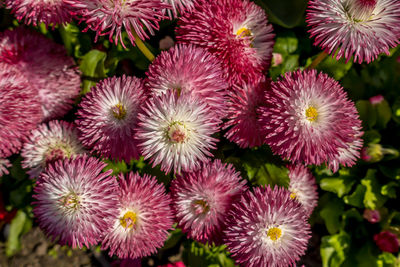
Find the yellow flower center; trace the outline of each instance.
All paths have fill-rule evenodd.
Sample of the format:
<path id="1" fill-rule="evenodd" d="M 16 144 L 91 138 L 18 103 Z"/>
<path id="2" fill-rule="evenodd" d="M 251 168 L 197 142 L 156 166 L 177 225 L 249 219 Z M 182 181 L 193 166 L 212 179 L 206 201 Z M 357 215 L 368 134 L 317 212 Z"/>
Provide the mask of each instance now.
<path id="1" fill-rule="evenodd" d="M 311 121 L 311 122 L 316 120 L 318 116 L 318 113 L 315 107 L 311 106 L 310 107 L 306 109 L 305 113 L 307 120 Z"/>
<path id="2" fill-rule="evenodd" d="M 276 241 L 281 237 L 282 233 L 281 229 L 280 229 L 276 227 L 273 227 L 268 230 L 267 235 L 271 240 Z"/>
<path id="3" fill-rule="evenodd" d="M 116 119 L 121 120 L 125 118 L 127 112 L 126 111 L 125 107 L 120 103 L 118 103 L 118 104 L 112 107 L 111 110 L 111 111 L 113 115 Z"/>
<path id="4" fill-rule="evenodd" d="M 296 193 L 292 192 L 290 195 L 291 200 L 292 199 L 295 199 L 296 197 Z"/>
<path id="5" fill-rule="evenodd" d="M 80 206 L 80 203 L 79 198 L 75 193 L 71 193 L 61 199 L 62 204 L 66 209 L 71 210 L 78 210 Z"/>
<path id="6" fill-rule="evenodd" d="M 203 200 L 194 200 L 192 204 L 192 208 L 193 208 L 196 215 L 202 214 L 206 214 L 209 210 L 210 208 L 207 202 Z"/>
<path id="7" fill-rule="evenodd" d="M 241 27 L 236 33 L 237 36 L 240 37 L 249 37 L 253 35 L 251 31 L 247 28 L 245 27 Z"/>
<path id="8" fill-rule="evenodd" d="M 120 218 L 120 223 L 122 227 L 127 228 L 133 228 L 135 226 L 136 222 L 136 220 L 137 216 L 135 212 L 129 211 L 125 213 L 123 217 Z"/>

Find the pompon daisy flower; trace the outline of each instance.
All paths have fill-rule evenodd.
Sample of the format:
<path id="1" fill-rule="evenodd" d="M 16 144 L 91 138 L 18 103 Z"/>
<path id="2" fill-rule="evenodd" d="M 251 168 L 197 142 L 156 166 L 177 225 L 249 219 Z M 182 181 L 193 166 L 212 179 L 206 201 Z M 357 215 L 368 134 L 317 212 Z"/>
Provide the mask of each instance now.
<path id="1" fill-rule="evenodd" d="M 190 94 L 207 103 L 216 114 L 222 119 L 226 114 L 226 110 L 225 106 L 228 84 L 225 78 L 223 78 L 224 74 L 219 60 L 212 55 L 207 50 L 190 45 L 177 45 L 169 50 L 161 53 L 153 62 L 150 66 L 147 74 L 148 78 L 146 85 L 149 89 L 152 95 L 159 95 L 171 89 L 177 90 L 179 94 Z"/>
<path id="2" fill-rule="evenodd" d="M 0 60 L 9 66 L 13 66 L 21 72 L 21 77 L 27 80 L 30 86 L 35 89 L 41 103 L 45 121 L 55 118 L 64 116 L 72 107 L 74 99 L 78 94 L 80 90 L 80 73 L 77 68 L 73 59 L 66 54 L 65 48 L 61 45 L 57 44 L 40 34 L 22 27 L 11 30 L 7 30 L 0 34 Z"/>
<path id="3" fill-rule="evenodd" d="M 35 90 L 33 90 L 25 80 L 22 73 L 4 63 L 0 63 L 0 158 L 6 158 L 19 151 L 26 137 L 29 133 L 29 131 L 35 128 L 42 118 L 40 104 L 37 99 Z"/>
<path id="4" fill-rule="evenodd" d="M 10 168 L 12 166 L 9 160 L 8 159 L 0 158 L 0 177 L 2 177 L 4 175 L 9 174 L 8 168 Z"/>
<path id="5" fill-rule="evenodd" d="M 354 103 L 349 100 L 346 93 L 337 81 L 323 73 L 317 74 L 316 70 L 288 72 L 279 80 L 272 83 L 272 90 L 266 92 L 266 107 L 261 107 L 261 123 L 266 133 L 265 141 L 271 148 L 273 152 L 295 163 L 302 163 L 319 165 L 330 160 L 337 159 L 340 149 L 348 149 L 349 143 L 353 142 L 358 133 L 356 126 L 360 124 Z"/>
<path id="6" fill-rule="evenodd" d="M 265 101 L 263 100 L 266 91 L 270 89 L 270 80 L 265 80 L 255 84 L 243 84 L 240 86 L 234 85 L 229 95 L 228 110 L 227 120 L 224 125 L 224 128 L 228 130 L 225 135 L 227 139 L 238 144 L 241 148 L 254 147 L 262 145 L 265 137 L 263 133 L 262 128 L 258 120 L 260 119 L 259 107 L 264 105 Z"/>
<path id="7" fill-rule="evenodd" d="M 232 203 L 238 199 L 243 192 L 247 190 L 246 183 L 235 170 L 231 164 L 224 164 L 219 160 L 215 160 L 213 163 L 209 162 L 202 165 L 202 168 L 195 172 L 185 173 L 173 180 L 170 188 L 173 201 L 173 206 L 179 225 L 188 236 L 200 242 L 214 242 L 218 244 L 222 243 L 222 231 L 225 227 L 226 218 L 228 211 L 232 208 Z"/>
<path id="8" fill-rule="evenodd" d="M 112 43 L 114 34 L 115 36 L 114 40 L 116 45 L 120 41 L 125 48 L 122 35 L 122 31 L 125 29 L 132 44 L 135 45 L 135 38 L 137 38 L 132 31 L 135 31 L 138 37 L 143 40 L 150 37 L 145 31 L 145 27 L 149 31 L 151 35 L 155 34 L 154 30 L 159 30 L 158 22 L 165 17 L 163 13 L 163 9 L 170 9 L 171 5 L 164 3 L 159 0 L 78 0 L 63 0 L 67 3 L 74 9 L 74 14 L 78 16 L 81 21 L 85 21 L 88 26 L 85 30 L 90 29 L 96 32 L 96 41 L 99 36 L 109 35 L 109 39 Z"/>
<path id="9" fill-rule="evenodd" d="M 185 43 L 190 43 L 205 48 L 222 60 L 225 71 L 231 85 L 237 83 L 241 84 L 242 82 L 249 83 L 258 79 L 269 66 L 272 58 L 272 53 L 274 42 L 274 36 L 272 27 L 268 22 L 264 10 L 254 3 L 247 0 L 231 0 L 211 1 L 201 0 L 195 7 L 195 11 L 186 13 L 179 20 L 179 26 L 176 31 L 177 35 L 177 41 Z"/>
<path id="10" fill-rule="evenodd" d="M 298 164 L 300 165 L 292 165 L 288 166 L 289 172 L 289 176 L 290 180 L 288 190 L 291 192 L 290 197 L 298 201 L 301 205 L 306 215 L 309 217 L 312 213 L 318 202 L 318 196 L 316 183 L 315 179 L 309 169 L 306 166 Z"/>
<path id="11" fill-rule="evenodd" d="M 336 59 L 345 58 L 348 62 L 354 55 L 354 62 L 360 63 L 365 62 L 369 63 L 377 58 L 379 54 L 384 53 L 389 54 L 389 48 L 399 45 L 400 31 L 400 1 L 396 0 L 310 0 L 307 12 L 307 23 L 310 28 L 311 37 L 315 37 L 315 44 L 334 56 L 337 51 Z"/>
<path id="12" fill-rule="evenodd" d="M 218 140 L 210 136 L 218 131 L 220 120 L 216 118 L 207 105 L 199 100 L 188 95 L 183 95 L 179 97 L 177 93 L 173 91 L 167 91 L 166 93 L 148 100 L 147 104 L 145 105 L 143 113 L 139 114 L 139 127 L 137 135 L 142 153 L 145 159 L 149 158 L 153 165 L 161 164 L 161 169 L 167 173 L 172 170 L 176 173 L 183 171 L 193 171 L 200 167 L 200 163 L 208 160 L 207 156 L 212 156 L 209 150 L 215 148 L 215 144 Z"/>
<path id="13" fill-rule="evenodd" d="M 34 190 L 36 193 L 32 196 L 37 200 L 32 203 L 34 207 L 33 211 L 41 229 L 54 240 L 58 240 L 59 244 L 82 248 L 83 244 L 87 247 L 95 244 L 99 241 L 102 235 L 112 224 L 112 219 L 117 203 L 117 196 L 118 184 L 115 177 L 110 176 L 111 170 L 104 172 L 101 170 L 107 165 L 94 158 L 83 156 L 79 156 L 74 158 L 59 160 L 54 163 L 49 165 L 41 175 Z"/>
<path id="14" fill-rule="evenodd" d="M 155 252 L 158 248 L 162 247 L 168 236 L 168 230 L 172 228 L 173 222 L 173 214 L 170 206 L 171 202 L 169 195 L 166 194 L 164 186 L 157 183 L 156 177 L 145 175 L 142 178 L 139 174 L 130 172 L 125 179 L 122 173 L 119 177 L 120 184 L 118 194 L 119 201 L 117 206 L 113 208 L 113 212 L 118 215 L 113 217 L 113 225 L 106 234 L 102 242 L 102 249 L 110 249 L 109 256 L 116 255 L 120 258 L 135 258 L 148 256 Z"/>
<path id="15" fill-rule="evenodd" d="M 296 261 L 304 254 L 307 248 L 307 243 L 310 236 L 310 227 L 300 204 L 296 201 L 290 198 L 290 192 L 283 188 L 276 187 L 272 190 L 269 186 L 265 188 L 261 187 L 254 188 L 253 192 L 248 191 L 241 197 L 240 201 L 233 203 L 233 209 L 229 212 L 230 218 L 227 229 L 224 232 L 226 236 L 225 243 L 237 263 L 244 266 L 294 266 Z"/>
<path id="16" fill-rule="evenodd" d="M 21 167 L 31 169 L 27 171 L 31 178 L 36 178 L 47 165 L 59 159 L 67 158 L 86 153 L 78 138 L 78 132 L 74 125 L 70 123 L 62 121 L 50 121 L 49 123 L 42 124 L 31 132 L 23 146 L 21 153 L 23 159 Z"/>
<path id="17" fill-rule="evenodd" d="M 178 16 L 178 14 L 182 14 L 186 12 L 190 12 L 194 9 L 195 3 L 198 1 L 196 0 L 162 0 L 162 1 L 171 5 L 171 9 L 166 9 L 166 11 L 169 17 L 172 18 L 177 18 Z"/>
<path id="18" fill-rule="evenodd" d="M 24 24 L 32 24 L 36 26 L 41 23 L 43 23 L 47 26 L 54 26 L 58 24 L 65 24 L 70 22 L 72 18 L 68 5 L 67 5 L 61 0 L 5 0 L 6 7 L 12 10 L 16 17 L 19 21 L 24 20 Z"/>
<path id="19" fill-rule="evenodd" d="M 137 115 L 146 99 L 142 81 L 139 78 L 124 76 L 117 78 L 115 77 L 106 79 L 97 84 L 83 99 L 79 106 L 80 108 L 77 113 L 78 118 L 76 122 L 81 133 L 80 139 L 84 145 L 92 149 L 93 152 L 97 152 L 102 156 L 120 160 L 122 159 L 129 163 L 131 159 L 139 159 L 139 152 L 137 146 L 137 141 L 134 139 L 136 132 Z"/>

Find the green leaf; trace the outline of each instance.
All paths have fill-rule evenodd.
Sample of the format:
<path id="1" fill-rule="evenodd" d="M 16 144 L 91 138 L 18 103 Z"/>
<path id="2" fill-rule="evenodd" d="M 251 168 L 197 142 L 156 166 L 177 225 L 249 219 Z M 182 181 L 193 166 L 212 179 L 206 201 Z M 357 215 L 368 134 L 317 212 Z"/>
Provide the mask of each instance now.
<path id="1" fill-rule="evenodd" d="M 283 167 L 279 167 L 276 165 L 269 163 L 264 164 L 260 166 L 255 167 L 245 162 L 243 166 L 247 172 L 250 181 L 258 185 L 270 185 L 273 187 L 274 185 L 287 186 L 289 181 L 288 172 L 287 168 Z"/>
<path id="2" fill-rule="evenodd" d="M 85 94 L 90 91 L 90 88 L 95 85 L 97 80 L 101 79 L 106 77 L 106 72 L 104 64 L 107 54 L 104 52 L 95 49 L 88 52 L 88 53 L 83 56 L 80 64 L 80 68 L 85 79 L 83 81 L 83 88 L 81 94 Z"/>
<path id="3" fill-rule="evenodd" d="M 334 234 L 340 230 L 342 225 L 340 220 L 344 209 L 344 205 L 342 201 L 340 199 L 334 198 L 331 201 L 327 202 L 327 204 L 322 208 L 320 212 L 320 216 L 324 219 L 325 223 L 327 229 L 330 234 Z"/>
<path id="4" fill-rule="evenodd" d="M 386 197 L 381 194 L 381 187 L 376 178 L 375 179 L 376 170 L 374 169 L 368 169 L 366 177 L 361 180 L 361 185 L 365 186 L 366 190 L 363 202 L 366 208 L 374 210 L 379 208 L 383 205 L 386 200 Z"/>
<path id="5" fill-rule="evenodd" d="M 398 266 L 400 265 L 400 261 L 391 253 L 385 252 L 381 254 L 380 254 L 377 259 L 376 262 L 378 267 L 391 267 Z"/>
<path id="6" fill-rule="evenodd" d="M 74 49 L 74 45 L 79 42 L 78 37 L 78 36 L 80 32 L 79 28 L 75 25 L 71 23 L 64 26 L 60 25 L 59 27 L 59 31 L 65 47 L 69 56 L 73 55 Z"/>
<path id="7" fill-rule="evenodd" d="M 291 54 L 295 52 L 297 50 L 298 46 L 298 40 L 293 32 L 286 32 L 286 33 L 276 38 L 275 44 L 273 50 L 274 48 L 274 52 L 279 53 L 283 55 Z"/>
<path id="8" fill-rule="evenodd" d="M 387 177 L 393 179 L 400 180 L 400 168 L 396 167 L 381 165 L 379 165 L 379 170 Z"/>
<path id="9" fill-rule="evenodd" d="M 332 58 L 331 56 L 327 56 L 317 67 L 317 69 L 323 71 L 331 76 L 335 78 L 335 80 L 339 80 L 344 77 L 351 68 L 353 64 L 352 61 L 350 61 L 346 63 L 345 59 L 336 60 L 336 58 Z"/>
<path id="10" fill-rule="evenodd" d="M 400 97 L 397 97 L 394 103 L 393 102 L 392 110 L 393 114 L 392 117 L 395 122 L 399 124 L 400 124 Z"/>
<path id="11" fill-rule="evenodd" d="M 16 214 L 16 215 L 11 222 L 10 228 L 10 232 L 6 243 L 6 255 L 9 257 L 13 255 L 21 249 L 21 245 L 20 236 L 22 235 L 24 228 L 24 226 L 28 219 L 27 215 L 21 210 L 18 210 Z"/>
<path id="12" fill-rule="evenodd" d="M 183 236 L 182 230 L 179 228 L 177 228 L 170 232 L 170 233 L 167 239 L 164 243 L 164 246 L 160 249 L 165 250 L 172 248 L 180 241 Z"/>
<path id="13" fill-rule="evenodd" d="M 377 127 L 379 127 L 381 129 L 385 129 L 387 124 L 390 120 L 392 115 L 391 110 L 391 109 L 388 102 L 385 100 L 384 100 L 378 104 L 374 105 L 375 110 L 376 108 L 377 118 Z"/>
<path id="14" fill-rule="evenodd" d="M 342 176 L 338 177 L 330 177 L 321 179 L 320 184 L 320 186 L 323 190 L 335 193 L 340 197 L 341 197 L 346 194 L 349 193 L 355 181 L 354 177 L 350 176 Z"/>
<path id="15" fill-rule="evenodd" d="M 396 198 L 396 188 L 399 187 L 398 183 L 392 181 L 387 184 L 383 186 L 382 186 L 381 190 L 381 194 L 390 198 Z"/>
<path id="16" fill-rule="evenodd" d="M 191 242 L 189 241 L 184 244 L 184 249 L 182 257 L 184 262 L 186 266 L 197 267 L 209 266 L 213 266 L 234 267 L 236 263 L 230 258 L 225 245 L 219 246 L 210 245 L 206 244 L 202 244 L 197 242 Z"/>
<path id="17" fill-rule="evenodd" d="M 373 143 L 374 144 L 378 144 L 381 140 L 381 136 L 379 132 L 375 130 L 369 130 L 364 133 L 363 138 L 365 140 L 365 144 Z"/>
<path id="18" fill-rule="evenodd" d="M 109 169 L 113 170 L 112 175 L 117 175 L 121 173 L 127 173 L 129 170 L 124 160 L 119 161 L 107 159 L 102 160 L 108 165 L 102 170 L 104 171 L 111 170 Z"/>
<path id="19" fill-rule="evenodd" d="M 324 267 L 333 266 L 339 266 L 345 261 L 350 245 L 350 236 L 345 232 L 341 231 L 341 232 L 335 235 L 327 236 L 322 237 L 320 250 L 322 261 Z"/>
<path id="20" fill-rule="evenodd" d="M 294 27 L 298 25 L 303 21 L 304 17 L 304 13 L 306 8 L 307 2 L 306 0 L 282 0 L 278 1 L 274 0 L 256 0 L 255 3 L 267 11 L 269 21 L 270 21 L 284 27 L 289 28 Z"/>
<path id="21" fill-rule="evenodd" d="M 377 116 L 376 112 L 374 108 L 370 102 L 366 100 L 360 100 L 356 102 L 356 106 L 364 126 L 367 127 L 371 128 L 376 124 L 377 120 Z"/>
<path id="22" fill-rule="evenodd" d="M 366 190 L 366 189 L 363 185 L 359 184 L 360 185 L 357 185 L 356 189 L 351 195 L 345 196 L 344 197 L 344 201 L 346 204 L 354 206 L 359 208 L 363 208 L 364 206 L 363 202 Z"/>

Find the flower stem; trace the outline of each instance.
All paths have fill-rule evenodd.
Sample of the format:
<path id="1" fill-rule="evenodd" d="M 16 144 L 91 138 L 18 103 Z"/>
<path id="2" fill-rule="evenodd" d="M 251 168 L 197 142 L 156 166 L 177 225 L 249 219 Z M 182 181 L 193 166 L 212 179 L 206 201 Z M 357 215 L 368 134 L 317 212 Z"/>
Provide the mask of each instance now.
<path id="1" fill-rule="evenodd" d="M 307 68 L 308 69 L 312 69 L 319 65 L 319 63 L 321 63 L 328 55 L 329 54 L 324 51 L 320 52 L 317 56 Z"/>
<path id="2" fill-rule="evenodd" d="M 139 49 L 143 54 L 149 61 L 153 61 L 155 57 L 154 57 L 153 53 L 149 50 L 140 38 L 135 31 L 135 30 L 132 29 L 132 33 L 135 39 L 134 40 L 136 44 Z"/>

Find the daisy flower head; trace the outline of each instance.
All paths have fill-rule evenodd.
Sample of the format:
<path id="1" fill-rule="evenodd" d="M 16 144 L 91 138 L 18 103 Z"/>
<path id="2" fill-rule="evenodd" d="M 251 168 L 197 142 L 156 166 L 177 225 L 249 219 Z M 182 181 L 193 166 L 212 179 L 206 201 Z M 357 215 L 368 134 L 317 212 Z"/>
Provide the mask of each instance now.
<path id="1" fill-rule="evenodd" d="M 114 77 L 103 80 L 94 87 L 83 99 L 79 106 L 80 108 L 77 113 L 78 118 L 76 122 L 81 133 L 79 138 L 83 144 L 104 157 L 110 157 L 113 159 L 124 160 L 129 163 L 131 159 L 139 159 L 139 152 L 137 146 L 137 142 L 134 138 L 136 132 L 138 112 L 141 110 L 142 103 L 147 99 L 143 87 L 143 82 L 139 78 L 126 76 L 118 77 Z"/>
<path id="2" fill-rule="evenodd" d="M 118 204 L 112 209 L 118 214 L 113 219 L 113 225 L 106 233 L 102 242 L 102 249 L 110 249 L 109 256 L 116 255 L 120 258 L 131 258 L 131 259 L 148 256 L 155 252 L 158 248 L 162 247 L 168 236 L 168 230 L 172 228 L 173 222 L 173 214 L 170 206 L 171 202 L 169 195 L 166 194 L 164 186 L 157 183 L 156 177 L 145 175 L 142 177 L 136 173 L 130 172 L 125 179 L 122 173 L 119 177 Z"/>
<path id="3" fill-rule="evenodd" d="M 360 63 L 365 62 L 369 63 L 377 58 L 379 54 L 384 53 L 389 54 L 389 48 L 399 45 L 400 31 L 400 2 L 397 0 L 310 0 L 307 12 L 307 21 L 310 31 L 311 37 L 315 37 L 315 44 L 334 57 L 336 55 L 337 60 L 343 57 L 348 61 L 354 56 L 354 62 Z"/>
<path id="4" fill-rule="evenodd" d="M 194 9 L 195 3 L 196 5 L 197 0 L 162 0 L 162 1 L 171 5 L 171 9 L 167 9 L 165 10 L 170 18 L 177 18 L 178 16 L 178 14 L 182 14 L 186 12 L 190 12 Z"/>
<path id="5" fill-rule="evenodd" d="M 42 172 L 36 184 L 34 198 L 37 200 L 32 203 L 34 206 L 33 212 L 39 223 L 40 228 L 48 235 L 61 244 L 80 248 L 84 245 L 88 247 L 97 243 L 103 234 L 111 225 L 117 203 L 117 194 L 118 184 L 115 177 L 110 176 L 111 170 L 104 172 L 101 170 L 107 165 L 95 158 L 84 156 L 78 156 L 70 159 L 61 159 L 50 165 Z"/>
<path id="6" fill-rule="evenodd" d="M 171 89 L 177 90 L 179 94 L 190 94 L 207 103 L 214 112 L 221 118 L 225 116 L 225 111 L 226 93 L 228 88 L 228 84 L 226 80 L 219 60 L 212 55 L 207 50 L 190 45 L 181 44 L 161 53 L 153 62 L 150 66 L 147 75 L 148 77 L 146 85 L 152 95 L 159 95 L 166 92 Z"/>
<path id="7" fill-rule="evenodd" d="M 253 84 L 233 85 L 232 90 L 229 94 L 228 111 L 227 120 L 224 124 L 224 128 L 228 130 L 224 136 L 229 140 L 237 144 L 242 148 L 253 147 L 259 146 L 263 144 L 265 138 L 259 120 L 260 116 L 259 107 L 263 106 L 265 102 L 263 100 L 265 92 L 270 89 L 270 80 L 266 80 Z"/>
<path id="8" fill-rule="evenodd" d="M 21 167 L 31 169 L 27 171 L 31 178 L 34 178 L 38 176 L 48 164 L 64 158 L 68 158 L 85 153 L 84 149 L 78 138 L 78 132 L 73 124 L 63 121 L 51 121 L 48 123 L 43 123 L 33 130 L 31 132 L 23 146 L 21 153 L 23 159 Z"/>
<path id="9" fill-rule="evenodd" d="M 36 89 L 36 93 L 42 105 L 43 115 L 43 120 L 47 121 L 55 118 L 64 116 L 72 107 L 72 105 L 80 90 L 80 73 L 77 68 L 73 59 L 67 55 L 64 46 L 54 43 L 53 41 L 38 33 L 22 27 L 19 27 L 13 30 L 7 30 L 0 34 L 0 60 L 9 66 L 13 66 L 20 71 L 31 87 Z"/>
<path id="10" fill-rule="evenodd" d="M 340 149 L 347 149 L 357 133 L 353 126 L 360 124 L 354 103 L 349 100 L 346 93 L 337 81 L 323 73 L 317 74 L 316 70 L 307 70 L 288 73 L 278 81 L 272 82 L 271 89 L 265 96 L 266 106 L 260 108 L 261 114 L 260 122 L 266 133 L 265 141 L 271 148 L 274 153 L 281 155 L 284 159 L 288 159 L 294 163 L 302 163 L 319 165 L 337 157 Z"/>
<path id="11" fill-rule="evenodd" d="M 16 17 L 19 21 L 24 20 L 25 24 L 36 26 L 43 22 L 47 26 L 52 26 L 53 28 L 58 24 L 66 24 L 70 22 L 72 18 L 69 8 L 69 6 L 65 4 L 63 0 L 5 0 L 6 7 L 12 10 Z"/>
<path id="12" fill-rule="evenodd" d="M 241 200 L 233 204 L 233 209 L 229 212 L 230 217 L 227 229 L 224 231 L 225 235 L 225 243 L 237 263 L 244 266 L 294 266 L 296 261 L 304 254 L 307 248 L 307 243 L 310 236 L 310 226 L 300 204 L 290 197 L 290 192 L 283 188 L 276 187 L 272 189 L 268 186 L 254 188 L 253 192 L 249 191 L 242 195 Z"/>
<path id="13" fill-rule="evenodd" d="M 225 227 L 226 216 L 233 204 L 247 188 L 246 183 L 235 170 L 232 164 L 224 164 L 218 159 L 213 162 L 208 162 L 202 165 L 201 169 L 194 172 L 184 173 L 173 180 L 170 188 L 173 202 L 173 206 L 178 222 L 178 226 L 191 238 L 203 243 L 208 242 L 221 243 L 222 239 L 222 231 Z"/>
<path id="14" fill-rule="evenodd" d="M 23 74 L 13 67 L 1 62 L 0 65 L 0 158 L 6 158 L 19 151 L 26 137 L 29 133 L 29 131 L 35 128 L 42 118 L 41 108 L 37 98 L 35 90 L 25 81 Z"/>
<path id="15" fill-rule="evenodd" d="M 219 130 L 220 120 L 214 116 L 207 104 L 189 95 L 184 95 L 178 96 L 177 92 L 171 90 L 159 96 L 156 96 L 148 100 L 141 114 L 139 114 L 139 126 L 137 137 L 143 155 L 145 159 L 149 158 L 153 165 L 161 164 L 161 169 L 167 173 L 172 170 L 176 173 L 193 171 L 199 168 L 201 163 L 209 160 L 207 156 L 212 156 L 209 150 L 215 148 L 215 144 L 218 140 L 211 136 Z"/>
<path id="16" fill-rule="evenodd" d="M 297 165 L 292 165 L 288 166 L 289 172 L 289 176 L 290 180 L 288 189 L 291 193 L 290 198 L 294 199 L 300 203 L 307 217 L 311 215 L 318 202 L 318 196 L 316 182 L 310 170 L 304 165 L 299 164 Z"/>
<path id="17" fill-rule="evenodd" d="M 272 58 L 272 52 L 274 43 L 272 30 L 272 26 L 268 22 L 264 10 L 249 0 L 226 0 L 216 1 L 200 0 L 192 12 L 185 13 L 180 19 L 178 23 L 179 26 L 176 31 L 178 41 L 184 43 L 190 43 L 205 48 L 222 61 L 226 76 L 231 85 L 244 82 L 249 83 L 258 79 L 269 66 Z"/>
<path id="18" fill-rule="evenodd" d="M 165 18 L 163 9 L 170 9 L 172 6 L 159 0 L 70 0 L 63 0 L 67 3 L 74 9 L 74 14 L 87 24 L 86 30 L 90 29 L 96 32 L 96 41 L 99 36 L 109 35 L 110 42 L 113 42 L 113 36 L 116 45 L 120 42 L 125 47 L 123 40 L 122 32 L 125 29 L 132 44 L 135 45 L 135 38 L 140 38 L 142 41 L 149 37 L 145 30 L 146 28 L 152 36 L 155 34 L 154 30 L 159 30 L 158 24 L 161 19 Z M 138 34 L 135 36 L 134 33 Z"/>

